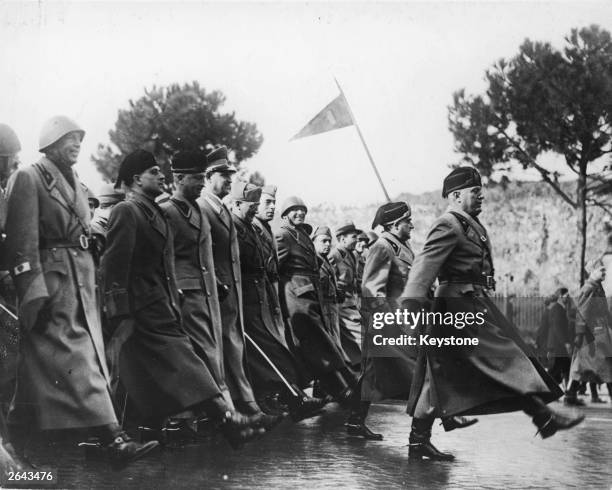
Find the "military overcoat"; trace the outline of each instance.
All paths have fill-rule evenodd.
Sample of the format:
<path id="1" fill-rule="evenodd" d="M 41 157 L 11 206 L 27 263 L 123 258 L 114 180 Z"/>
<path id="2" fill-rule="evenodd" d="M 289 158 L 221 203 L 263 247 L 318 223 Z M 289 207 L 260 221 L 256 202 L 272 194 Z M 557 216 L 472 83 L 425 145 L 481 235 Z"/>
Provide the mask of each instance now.
<path id="1" fill-rule="evenodd" d="M 116 421 L 109 391 L 109 383 L 95 287 L 95 269 L 91 253 L 82 247 L 82 235 L 87 233 L 89 225 L 89 210 L 87 196 L 74 173 L 74 189 L 55 165 L 48 158 L 42 158 L 38 163 L 19 169 L 13 176 L 9 184 L 6 250 L 8 263 L 17 291 L 22 332 L 17 391 L 11 418 L 20 421 L 20 415 L 35 417 L 29 422 L 39 429 L 61 429 L 103 425 Z"/>
<path id="2" fill-rule="evenodd" d="M 488 287 L 494 273 L 490 241 L 485 228 L 478 220 L 463 212 L 446 212 L 435 221 L 427 236 L 423 249 L 416 257 L 402 299 L 410 298 L 421 301 L 426 298 L 435 278 L 439 280 L 432 311 L 453 314 L 454 322 L 450 325 L 431 322 L 421 333 L 451 341 L 451 338 L 478 338 L 478 346 L 452 346 L 440 347 L 427 344 L 421 347 L 408 402 L 408 411 L 413 415 L 429 367 L 430 399 L 437 417 L 444 417 L 459 414 L 484 414 L 524 409 L 527 395 L 538 395 L 546 404 L 560 397 L 563 393 L 521 338 L 517 328 L 503 316 L 488 295 Z M 472 314 L 472 326 L 465 326 L 466 313 Z M 476 323 L 477 313 L 484 320 L 482 325 Z"/>
<path id="3" fill-rule="evenodd" d="M 249 336 L 290 382 L 300 386 L 305 384 L 303 380 L 308 378 L 303 365 L 298 364 L 288 345 L 283 332 L 279 332 L 276 325 L 275 314 L 271 307 L 271 302 L 269 296 L 269 283 L 266 271 L 266 257 L 263 245 L 258 233 L 252 224 L 244 221 L 234 214 L 232 216 L 237 231 L 240 253 L 245 330 Z M 272 366 L 266 361 L 251 343 L 247 340 L 248 363 L 252 382 L 255 389 L 264 389 L 268 386 L 277 385 L 282 383 Z"/>
<path id="4" fill-rule="evenodd" d="M 362 371 L 362 400 L 377 401 L 387 398 L 408 398 L 410 385 L 413 377 L 418 352 L 415 346 L 385 346 L 384 357 L 375 356 L 370 352 L 374 334 L 392 338 L 400 332 L 398 325 L 389 325 L 379 330 L 372 329 L 371 315 L 375 312 L 395 312 L 399 305 L 398 301 L 407 282 L 414 258 L 414 253 L 408 244 L 401 241 L 394 235 L 385 231 L 369 250 L 364 267 L 362 286 L 362 308 L 366 338 L 364 345 L 364 359 Z"/>
<path id="5" fill-rule="evenodd" d="M 229 210 L 218 198 L 205 190 L 197 202 L 211 227 L 212 244 L 216 278 L 219 285 L 224 291 L 224 298 L 220 296 L 220 305 L 223 328 L 223 334 L 224 366 L 226 374 L 226 380 L 233 398 L 247 402 L 251 402 L 255 400 L 252 388 L 247 375 L 243 323 L 243 312 L 239 246 L 234 223 Z"/>
<path id="6" fill-rule="evenodd" d="M 196 203 L 191 203 L 179 196 L 174 196 L 160 206 L 165 213 L 170 223 L 173 237 L 174 253 L 174 264 L 177 286 L 181 294 L 180 298 L 182 325 L 192 342 L 195 352 L 205 362 L 224 395 L 227 402 L 231 404 L 231 397 L 225 381 L 223 350 L 222 323 L 213 258 L 211 229 L 210 224 Z"/>
<path id="7" fill-rule="evenodd" d="M 314 374 L 328 373 L 345 367 L 344 354 L 337 348 L 326 324 L 323 314 L 318 262 L 314 246 L 306 231 L 289 223 L 284 223 L 276 234 L 279 263 L 279 291 L 283 316 L 297 338 L 300 350 Z"/>
<path id="8" fill-rule="evenodd" d="M 362 357 L 361 348 L 362 339 L 361 324 L 361 316 L 359 308 L 360 285 L 357 280 L 357 259 L 352 252 L 338 245 L 329 253 L 329 260 L 334 268 L 336 274 L 338 289 L 344 296 L 344 300 L 338 304 L 341 341 L 343 349 L 348 356 L 352 365 L 359 365 Z"/>
<path id="9" fill-rule="evenodd" d="M 205 363 L 196 355 L 190 339 L 181 325 L 179 295 L 174 272 L 173 235 L 164 213 L 152 199 L 136 193 L 114 207 L 110 215 L 106 249 L 101 263 L 106 313 L 110 321 L 132 319 L 114 332 L 114 338 L 124 335 L 128 338 L 121 346 L 119 356 L 119 375 L 140 414 L 147 417 L 162 417 L 172 415 L 221 394 L 218 386 Z M 120 330 L 132 324 L 133 329 L 128 335 Z"/>

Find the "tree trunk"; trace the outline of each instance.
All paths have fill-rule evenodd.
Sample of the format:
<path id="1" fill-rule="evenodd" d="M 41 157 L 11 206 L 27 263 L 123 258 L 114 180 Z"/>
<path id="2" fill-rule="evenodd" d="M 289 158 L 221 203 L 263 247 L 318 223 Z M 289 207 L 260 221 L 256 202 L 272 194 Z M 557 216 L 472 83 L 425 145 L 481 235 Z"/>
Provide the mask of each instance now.
<path id="1" fill-rule="evenodd" d="M 585 263 L 587 240 L 587 202 L 586 198 L 587 190 L 586 180 L 587 172 L 587 161 L 581 161 L 579 165 L 579 173 L 577 186 L 578 216 L 578 231 L 581 245 L 580 254 L 580 274 L 579 272 L 580 286 L 582 287 L 586 278 L 585 275 Z"/>

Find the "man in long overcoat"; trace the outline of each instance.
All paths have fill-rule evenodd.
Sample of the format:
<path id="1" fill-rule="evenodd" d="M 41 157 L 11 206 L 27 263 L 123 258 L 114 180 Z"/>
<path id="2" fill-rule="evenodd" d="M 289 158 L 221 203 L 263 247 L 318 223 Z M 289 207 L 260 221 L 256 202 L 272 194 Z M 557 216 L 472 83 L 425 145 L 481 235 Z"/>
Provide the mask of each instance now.
<path id="1" fill-rule="evenodd" d="M 304 222 L 307 211 L 307 207 L 299 197 L 289 197 L 281 209 L 281 217 L 285 220 L 276 234 L 279 262 L 279 288 L 282 310 L 287 324 L 294 334 L 299 344 L 298 348 L 310 371 L 319 379 L 324 390 L 334 396 L 341 403 L 346 404 L 351 398 L 356 379 L 344 361 L 344 354 L 337 348 L 326 324 L 323 314 L 317 255 Z"/>
<path id="2" fill-rule="evenodd" d="M 331 250 L 331 245 L 332 237 L 330 228 L 326 226 L 320 226 L 315 229 L 311 235 L 319 263 L 319 275 L 321 287 L 322 309 L 328 331 L 334 340 L 339 350 L 343 352 L 340 330 L 340 323 L 338 303 L 344 301 L 344 293 L 339 290 L 335 269 L 329 261 L 328 257 Z M 344 358 L 347 363 L 351 363 L 349 358 L 344 352 Z"/>
<path id="3" fill-rule="evenodd" d="M 361 287 L 357 279 L 357 259 L 354 253 L 354 249 L 357 242 L 357 238 L 361 231 L 357 229 L 353 223 L 349 222 L 337 228 L 336 232 L 337 244 L 331 251 L 329 255 L 329 261 L 334 268 L 336 274 L 338 288 L 343 299 L 338 305 L 340 325 L 340 332 L 343 350 L 349 357 L 351 364 L 356 370 L 360 370 L 361 356 L 361 316 L 358 305 L 361 292 L 357 290 Z"/>
<path id="4" fill-rule="evenodd" d="M 22 445 L 25 431 L 36 430 L 91 428 L 107 447 L 112 458 L 118 462 L 126 462 L 141 456 L 157 446 L 157 442 L 141 445 L 130 440 L 118 424 L 109 390 L 109 382 L 95 288 L 95 270 L 92 256 L 88 248 L 89 210 L 86 193 L 72 167 L 76 163 L 85 132 L 75 122 L 64 116 L 56 116 L 43 125 L 38 148 L 45 156 L 36 164 L 17 170 L 9 184 L 6 250 L 8 265 L 13 276 L 18 296 L 20 321 L 22 326 L 21 351 L 16 392 L 9 420 L 16 433 L 13 441 Z"/>
<path id="5" fill-rule="evenodd" d="M 223 331 L 213 259 L 211 228 L 207 219 L 202 213 L 196 201 L 203 187 L 206 164 L 206 154 L 195 151 L 182 151 L 173 156 L 171 168 L 175 182 L 175 190 L 171 198 L 160 206 L 166 214 L 171 225 L 174 249 L 174 264 L 177 286 L 181 294 L 180 299 L 183 328 L 191 340 L 196 354 L 205 362 L 221 393 L 229 406 L 234 407 L 225 379 L 223 351 Z"/>
<path id="6" fill-rule="evenodd" d="M 174 268 L 173 236 L 164 213 L 154 199 L 163 192 L 164 177 L 152 154 L 143 150 L 137 150 L 125 158 L 121 166 L 116 185 L 125 184 L 129 189 L 128 199 L 115 207 L 111 214 L 107 239 L 107 248 L 102 261 L 104 295 L 108 319 L 117 326 L 112 342 L 122 336 L 124 340 L 118 351 L 120 377 L 141 417 L 151 426 L 160 427 L 166 418 L 189 409 L 197 416 L 205 412 L 220 423 L 224 434 L 235 448 L 254 436 L 255 421 L 238 413 L 225 401 L 221 389 L 204 361 L 195 353 L 191 340 L 181 325 L 179 292 L 176 283 Z"/>
<path id="7" fill-rule="evenodd" d="M 302 390 L 312 379 L 305 364 L 291 350 L 287 343 L 284 330 L 278 331 L 272 300 L 268 297 L 272 287 L 268 280 L 266 263 L 268 259 L 260 236 L 252 222 L 258 206 L 262 188 L 244 182 L 235 182 L 229 197 L 232 202 L 232 216 L 237 232 L 240 254 L 242 294 L 244 311 L 245 331 L 250 338 L 246 341 L 251 378 L 260 406 L 267 406 L 273 410 L 278 409 L 276 400 L 287 401 L 294 419 L 301 419 L 318 411 L 323 405 L 324 401 L 306 396 Z M 291 387 L 285 386 L 286 381 Z"/>
<path id="8" fill-rule="evenodd" d="M 231 191 L 231 177 L 236 170 L 229 164 L 227 147 L 222 146 L 207 154 L 207 162 L 205 185 L 202 195 L 197 202 L 211 227 L 215 271 L 218 288 L 223 330 L 224 367 L 226 374 L 226 381 L 233 399 L 239 409 L 249 414 L 259 413 L 253 390 L 247 375 L 246 366 L 243 327 L 243 312 L 240 264 L 240 255 L 235 225 L 230 212 L 222 200 Z"/>
<path id="9" fill-rule="evenodd" d="M 408 409 L 413 418 L 410 440 L 410 457 L 449 460 L 454 456 L 439 451 L 431 444 L 430 437 L 434 418 L 465 414 L 483 414 L 523 410 L 531 416 L 542 437 L 549 437 L 559 430 L 571 428 L 585 417 L 564 417 L 545 404 L 560 397 L 562 392 L 522 340 L 516 327 L 503 316 L 487 294 L 494 285 L 494 273 L 490 241 L 486 230 L 477 217 L 482 207 L 483 197 L 480 174 L 473 167 L 461 167 L 452 171 L 444 180 L 443 195 L 450 202 L 447 211 L 435 221 L 427 236 L 422 252 L 416 258 L 402 296 L 409 311 L 418 312 L 426 304 L 429 290 L 437 277 L 439 281 L 434 300 L 432 320 L 424 328 L 421 348 L 411 388 Z M 426 342 L 431 337 L 449 341 L 446 347 L 433 346 Z M 450 323 L 441 321 L 450 316 Z"/>

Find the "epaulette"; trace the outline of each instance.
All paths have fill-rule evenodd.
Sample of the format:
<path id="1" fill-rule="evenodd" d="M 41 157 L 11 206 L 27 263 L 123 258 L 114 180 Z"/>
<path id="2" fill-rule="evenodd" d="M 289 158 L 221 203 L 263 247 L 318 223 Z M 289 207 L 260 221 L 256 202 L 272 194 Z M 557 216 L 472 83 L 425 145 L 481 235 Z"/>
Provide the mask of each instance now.
<path id="1" fill-rule="evenodd" d="M 470 225 L 466 218 L 459 213 L 452 211 L 448 211 L 454 216 L 455 216 L 460 223 L 464 232 L 464 234 L 467 234 L 470 227 Z"/>
<path id="2" fill-rule="evenodd" d="M 395 255 L 399 255 L 400 249 L 399 245 L 388 239 L 387 237 L 383 237 L 391 246 L 393 250 Z"/>
<path id="3" fill-rule="evenodd" d="M 34 166 L 41 176 L 43 181 L 43 182 L 47 188 L 47 189 L 51 188 L 54 181 L 54 178 L 52 174 L 40 163 L 35 163 Z"/>

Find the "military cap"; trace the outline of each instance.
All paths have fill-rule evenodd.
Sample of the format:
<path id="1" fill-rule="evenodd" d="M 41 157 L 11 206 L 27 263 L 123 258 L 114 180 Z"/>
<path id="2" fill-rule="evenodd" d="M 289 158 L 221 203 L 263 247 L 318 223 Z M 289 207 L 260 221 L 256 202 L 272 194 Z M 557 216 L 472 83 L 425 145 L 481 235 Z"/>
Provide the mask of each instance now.
<path id="1" fill-rule="evenodd" d="M 86 187 L 85 189 L 87 193 L 87 195 L 88 201 L 93 202 L 94 208 L 98 208 L 100 205 L 100 201 L 96 195 L 90 189 Z"/>
<path id="2" fill-rule="evenodd" d="M 229 196 L 231 200 L 250 203 L 255 203 L 259 202 L 262 192 L 262 188 L 250 183 L 243 181 L 236 181 L 233 185 Z"/>
<path id="3" fill-rule="evenodd" d="M 271 196 L 275 198 L 276 197 L 277 187 L 278 186 L 270 185 L 266 185 L 262 187 L 262 194 L 270 195 Z"/>
<path id="4" fill-rule="evenodd" d="M 178 151 L 172 158 L 171 167 L 171 171 L 175 173 L 189 174 L 204 173 L 207 167 L 207 157 L 203 152 L 197 151 Z"/>
<path id="5" fill-rule="evenodd" d="M 317 236 L 321 235 L 325 235 L 331 239 L 332 237 L 331 231 L 329 227 L 325 226 L 319 226 L 312 232 L 311 237 L 313 239 Z"/>
<path id="6" fill-rule="evenodd" d="M 411 215 L 411 209 L 407 202 L 399 201 L 401 202 L 391 202 L 383 204 L 377 211 L 372 225 L 372 229 L 379 225 L 383 226 L 397 221 Z"/>
<path id="7" fill-rule="evenodd" d="M 153 154 L 145 150 L 138 149 L 126 156 L 119 169 L 117 180 L 115 184 L 115 188 L 119 188 L 123 182 L 128 186 L 131 186 L 133 181 L 133 177 L 142 173 L 150 168 L 158 165 Z"/>
<path id="8" fill-rule="evenodd" d="M 336 237 L 351 233 L 357 233 L 357 234 L 361 233 L 361 230 L 357 229 L 354 224 L 353 222 L 347 222 L 336 229 Z"/>
<path id="9" fill-rule="evenodd" d="M 100 188 L 98 193 L 98 197 L 101 204 L 115 204 L 125 199 L 125 194 L 120 190 L 114 188 L 113 184 L 108 184 L 104 183 Z"/>
<path id="10" fill-rule="evenodd" d="M 304 208 L 305 212 L 308 212 L 308 208 L 302 199 L 296 196 L 291 196 L 286 199 L 283 204 L 281 208 L 281 217 L 284 217 L 288 212 L 294 208 L 299 207 Z"/>
<path id="11" fill-rule="evenodd" d="M 228 159 L 228 151 L 226 146 L 221 146 L 211 151 L 206 157 L 207 159 L 206 173 L 220 172 L 227 173 L 235 173 L 236 169 L 231 165 Z"/>
<path id="12" fill-rule="evenodd" d="M 378 239 L 378 235 L 374 232 L 373 231 L 369 231 L 366 233 L 368 237 L 368 247 L 372 246 Z"/>
<path id="13" fill-rule="evenodd" d="M 471 167 L 457 167 L 450 172 L 444 180 L 442 192 L 442 197 L 446 198 L 451 192 L 471 187 L 482 185 L 480 173 L 475 168 Z"/>

